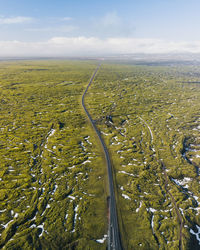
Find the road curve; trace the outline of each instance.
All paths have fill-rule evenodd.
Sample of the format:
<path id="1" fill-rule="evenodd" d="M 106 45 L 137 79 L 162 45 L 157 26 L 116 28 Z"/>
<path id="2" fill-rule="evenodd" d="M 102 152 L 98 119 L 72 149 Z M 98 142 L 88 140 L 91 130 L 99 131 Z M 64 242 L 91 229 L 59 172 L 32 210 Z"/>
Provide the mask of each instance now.
<path id="1" fill-rule="evenodd" d="M 108 174 L 109 188 L 110 199 L 109 200 L 109 218 L 108 239 L 108 250 L 122 250 L 122 247 L 120 233 L 118 224 L 117 213 L 115 197 L 113 180 L 112 167 L 111 161 L 109 155 L 108 150 L 101 136 L 101 134 L 97 128 L 91 116 L 86 108 L 84 101 L 85 100 L 85 96 L 97 73 L 100 67 L 100 64 L 99 64 L 92 76 L 86 89 L 83 94 L 82 99 L 82 105 L 86 114 L 91 122 L 92 126 L 96 133 L 103 148 L 106 161 Z"/>
<path id="2" fill-rule="evenodd" d="M 176 212 L 178 221 L 180 226 L 179 233 L 179 250 L 182 250 L 183 248 L 183 233 L 184 221 L 181 214 L 179 210 L 175 199 L 171 192 L 169 191 L 168 184 L 169 186 L 168 180 L 168 176 L 166 170 L 166 168 L 163 162 L 161 161 L 160 160 L 162 168 L 164 173 L 165 181 L 165 189 L 166 191 L 170 196 Z"/>

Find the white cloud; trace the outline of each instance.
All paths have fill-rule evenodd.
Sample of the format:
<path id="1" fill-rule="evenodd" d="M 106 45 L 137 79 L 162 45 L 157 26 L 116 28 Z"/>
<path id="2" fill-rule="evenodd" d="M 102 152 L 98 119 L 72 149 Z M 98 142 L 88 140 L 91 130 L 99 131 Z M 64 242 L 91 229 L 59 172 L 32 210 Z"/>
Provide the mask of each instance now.
<path id="1" fill-rule="evenodd" d="M 71 21 L 73 19 L 70 17 L 64 17 L 60 20 L 65 21 Z"/>
<path id="2" fill-rule="evenodd" d="M 0 41 L 0 57 L 11 56 L 9 57 L 22 56 L 90 56 L 95 55 L 118 54 L 141 53 L 183 53 L 185 52 L 200 53 L 200 41 L 194 42 L 168 42 L 163 40 L 153 39 L 120 38 L 115 38 L 101 39 L 94 37 L 55 37 L 45 42 L 31 42 L 9 41 Z"/>
<path id="3" fill-rule="evenodd" d="M 92 34 L 97 34 L 98 36 L 105 37 L 112 37 L 110 36 L 117 37 L 121 37 L 125 36 L 126 37 L 131 35 L 134 33 L 135 29 L 133 26 L 132 22 L 129 20 L 128 21 L 121 18 L 117 13 L 118 12 L 107 12 L 103 17 L 94 19 L 91 25 L 90 30 L 94 33 Z"/>
<path id="4" fill-rule="evenodd" d="M 118 16 L 116 12 L 111 12 L 107 13 L 100 21 L 100 25 L 101 24 L 106 27 L 114 26 L 119 25 L 121 24 L 121 20 L 119 16 Z"/>
<path id="5" fill-rule="evenodd" d="M 16 17 L 0 17 L 0 24 L 14 24 L 25 23 L 33 21 L 33 18 L 29 17 L 18 16 Z"/>
<path id="6" fill-rule="evenodd" d="M 62 26 L 51 27 L 53 26 L 49 27 L 50 26 L 46 27 L 30 28 L 25 29 L 26 31 L 37 32 L 61 32 L 66 33 L 71 32 L 78 29 L 78 27 L 77 26 L 69 25 L 60 25 Z"/>

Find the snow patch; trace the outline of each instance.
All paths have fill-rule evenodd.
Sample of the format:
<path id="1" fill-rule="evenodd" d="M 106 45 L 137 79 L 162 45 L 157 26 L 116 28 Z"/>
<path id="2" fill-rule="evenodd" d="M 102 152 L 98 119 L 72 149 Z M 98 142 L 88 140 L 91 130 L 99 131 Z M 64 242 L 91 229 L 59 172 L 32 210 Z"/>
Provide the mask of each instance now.
<path id="1" fill-rule="evenodd" d="M 40 228 L 42 230 L 39 236 L 40 237 L 41 237 L 44 231 L 44 223 L 40 225 L 36 228 Z"/>
<path id="2" fill-rule="evenodd" d="M 185 186 L 187 184 L 189 184 L 187 183 L 192 181 L 192 179 L 188 177 L 184 177 L 182 180 L 178 180 L 173 178 L 171 179 L 179 186 Z M 188 188 L 188 185 L 187 186 Z"/>
<path id="3" fill-rule="evenodd" d="M 89 144 L 92 145 L 92 144 L 89 140 L 90 136 L 86 136 L 88 137 L 85 137 L 85 141 Z"/>
<path id="4" fill-rule="evenodd" d="M 87 160 L 82 163 L 82 164 L 91 163 L 91 161 L 89 160 Z"/>
<path id="5" fill-rule="evenodd" d="M 54 195 L 58 187 L 58 186 L 59 185 L 55 184 L 54 188 L 51 194 Z"/>
<path id="6" fill-rule="evenodd" d="M 75 200 L 75 197 L 70 195 L 67 197 L 73 200 Z"/>
<path id="7" fill-rule="evenodd" d="M 196 224 L 197 232 L 196 234 L 193 230 L 194 229 L 190 229 L 190 233 L 196 236 L 197 241 L 199 242 L 199 246 L 200 244 L 200 227 L 197 225 Z"/>
<path id="8" fill-rule="evenodd" d="M 127 172 L 125 171 L 118 171 L 118 173 L 122 173 L 127 175 L 132 176 L 134 177 L 135 175 Z"/>
<path id="9" fill-rule="evenodd" d="M 142 201 L 140 201 L 140 205 L 139 206 L 136 210 L 137 214 L 142 206 Z"/>
<path id="10" fill-rule="evenodd" d="M 153 213 L 155 213 L 157 210 L 153 208 L 149 208 L 149 211 Z"/>
<path id="11" fill-rule="evenodd" d="M 15 220 L 12 220 L 10 221 L 6 224 L 2 225 L 4 224 L 1 225 L 6 229 L 9 225 L 10 223 L 14 221 Z"/>
<path id="12" fill-rule="evenodd" d="M 96 242 L 103 244 L 107 238 L 107 235 L 103 235 L 105 236 L 101 239 L 97 239 Z"/>
<path id="13" fill-rule="evenodd" d="M 2 209 L 4 210 L 0 210 L 1 214 L 2 213 L 6 211 L 8 210 L 6 209 Z"/>
<path id="14" fill-rule="evenodd" d="M 74 219 L 73 227 L 74 227 L 72 231 L 73 232 L 75 232 L 75 227 L 77 219 L 78 214 L 77 213 L 79 205 L 76 205 L 74 209 L 75 214 Z"/>
<path id="15" fill-rule="evenodd" d="M 108 136 L 110 134 L 104 133 L 102 130 L 101 133 L 106 136 Z"/>
<path id="16" fill-rule="evenodd" d="M 128 195 L 124 194 L 121 195 L 126 199 L 131 200 L 131 199 Z"/>

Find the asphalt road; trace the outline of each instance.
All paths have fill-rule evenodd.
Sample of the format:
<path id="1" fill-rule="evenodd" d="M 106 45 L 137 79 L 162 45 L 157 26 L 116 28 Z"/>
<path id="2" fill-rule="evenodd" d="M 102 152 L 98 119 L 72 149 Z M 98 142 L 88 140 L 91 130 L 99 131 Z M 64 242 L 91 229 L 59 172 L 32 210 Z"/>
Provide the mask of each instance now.
<path id="1" fill-rule="evenodd" d="M 115 196 L 113 180 L 112 167 L 111 161 L 110 159 L 108 150 L 101 136 L 101 134 L 97 128 L 91 116 L 86 108 L 84 101 L 85 97 L 85 96 L 97 73 L 100 67 L 100 64 L 99 64 L 92 76 L 86 89 L 82 97 L 82 105 L 86 114 L 88 117 L 98 137 L 104 151 L 107 167 L 108 174 L 109 188 L 110 197 L 109 202 L 109 218 L 108 239 L 108 250 L 121 250 L 122 248 L 120 233 L 118 224 L 117 213 Z"/>

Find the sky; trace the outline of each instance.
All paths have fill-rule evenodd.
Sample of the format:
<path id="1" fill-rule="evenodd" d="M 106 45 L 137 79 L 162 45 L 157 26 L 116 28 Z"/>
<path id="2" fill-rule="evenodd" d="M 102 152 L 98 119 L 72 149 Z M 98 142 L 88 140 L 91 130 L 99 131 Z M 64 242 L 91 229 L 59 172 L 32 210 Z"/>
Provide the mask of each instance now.
<path id="1" fill-rule="evenodd" d="M 87 56 L 141 53 L 182 53 L 187 52 L 200 53 L 200 34 L 199 30 L 200 22 L 200 0 L 97 0 L 9 0 L 0 0 L 0 57 L 31 56 Z"/>

